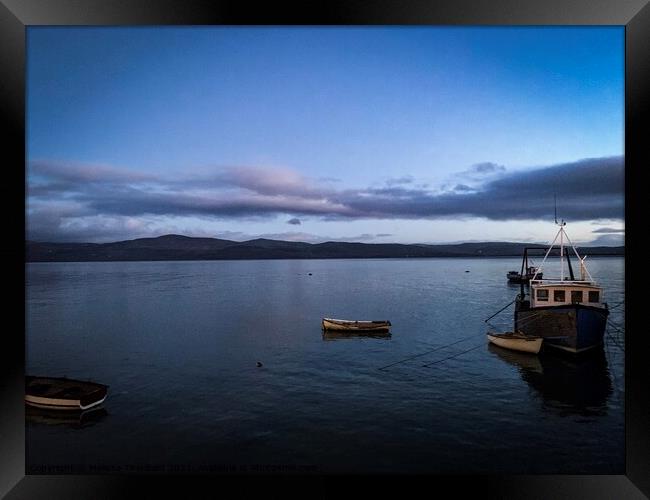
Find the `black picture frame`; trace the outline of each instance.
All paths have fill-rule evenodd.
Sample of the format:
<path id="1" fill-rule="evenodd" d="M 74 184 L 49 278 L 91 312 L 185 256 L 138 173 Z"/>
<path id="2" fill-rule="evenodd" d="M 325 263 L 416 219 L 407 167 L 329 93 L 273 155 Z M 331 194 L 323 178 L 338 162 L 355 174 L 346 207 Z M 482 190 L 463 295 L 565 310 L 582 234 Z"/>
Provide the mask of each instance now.
<path id="1" fill-rule="evenodd" d="M 209 497 L 220 496 L 226 488 L 234 488 L 239 497 L 270 493 L 268 489 L 298 490 L 303 494 L 333 495 L 348 491 L 350 483 L 363 487 L 363 494 L 404 495 L 403 485 L 416 482 L 432 495 L 451 487 L 455 496 L 472 493 L 487 497 L 510 498 L 579 498 L 602 499 L 650 497 L 650 399 L 642 381 L 649 379 L 643 329 L 637 326 L 626 338 L 626 399 L 625 403 L 626 463 L 624 476 L 561 475 L 477 476 L 452 476 L 346 477 L 343 485 L 336 476 L 125 476 L 121 475 L 83 476 L 25 475 L 24 369 L 25 365 L 25 296 L 15 292 L 25 287 L 25 188 L 25 27 L 39 25 L 197 25 L 220 24 L 255 25 L 405 24 L 442 25 L 625 25 L 626 59 L 625 75 L 626 249 L 626 332 L 631 325 L 642 325 L 641 308 L 642 295 L 628 293 L 643 279 L 640 244 L 644 227 L 641 210 L 646 195 L 640 175 L 650 163 L 642 131 L 649 128 L 647 90 L 650 86 L 650 7 L 647 0 L 612 1 L 608 0 L 517 0 L 490 0 L 346 1 L 253 4 L 240 0 L 146 0 L 0 0 L 0 102 L 5 133 L 3 152 L 5 180 L 0 185 L 4 210 L 3 231 L 6 238 L 2 247 L 6 269 L 10 269 L 4 312 L 5 316 L 0 357 L 0 498 L 116 498 L 166 495 L 189 496 L 198 488 L 206 488 Z"/>

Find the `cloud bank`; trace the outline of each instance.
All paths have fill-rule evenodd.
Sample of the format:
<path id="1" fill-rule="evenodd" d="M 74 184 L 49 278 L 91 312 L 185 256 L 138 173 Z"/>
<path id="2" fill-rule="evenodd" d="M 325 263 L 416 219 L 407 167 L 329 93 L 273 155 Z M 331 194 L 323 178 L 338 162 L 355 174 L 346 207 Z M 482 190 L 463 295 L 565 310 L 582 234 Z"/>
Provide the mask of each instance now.
<path id="1" fill-rule="evenodd" d="M 290 216 L 289 224 L 298 225 L 301 217 L 317 217 L 323 220 L 468 218 L 477 217 L 500 221 L 552 218 L 554 193 L 558 200 L 558 216 L 571 221 L 624 218 L 624 162 L 622 156 L 586 159 L 569 163 L 512 171 L 488 162 L 475 165 L 468 172 L 485 176 L 484 181 L 470 188 L 458 183 L 453 191 L 428 190 L 425 184 L 416 184 L 411 176 L 389 179 L 383 187 L 352 188 L 344 189 L 306 177 L 290 169 L 250 167 L 216 167 L 204 173 L 181 177 L 146 174 L 107 166 L 67 164 L 35 160 L 28 165 L 27 225 L 29 238 L 35 240 L 90 240 L 99 234 L 139 234 L 164 221 L 170 221 L 185 217 L 220 219 Z"/>

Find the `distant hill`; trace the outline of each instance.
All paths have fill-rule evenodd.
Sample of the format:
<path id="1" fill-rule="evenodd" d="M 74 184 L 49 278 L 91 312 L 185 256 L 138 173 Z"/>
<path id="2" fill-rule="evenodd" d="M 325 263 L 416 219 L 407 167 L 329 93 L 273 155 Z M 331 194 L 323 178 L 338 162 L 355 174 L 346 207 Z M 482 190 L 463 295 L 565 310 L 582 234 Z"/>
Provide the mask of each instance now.
<path id="1" fill-rule="evenodd" d="M 265 239 L 258 239 L 242 242 L 211 238 L 197 238 L 178 235 L 166 235 L 154 238 L 145 238 L 101 244 L 91 243 L 68 243 L 26 242 L 26 262 L 124 261 L 201 260 L 282 259 L 370 258 L 417 258 L 440 257 L 484 257 L 521 256 L 524 248 L 540 248 L 539 252 L 535 250 L 530 255 L 544 255 L 541 251 L 548 247 L 522 243 L 500 242 L 467 243 L 438 245 L 416 244 L 375 244 L 336 242 L 328 242 L 316 244 Z M 599 247 L 579 247 L 580 254 L 595 255 L 624 255 L 624 247 Z"/>

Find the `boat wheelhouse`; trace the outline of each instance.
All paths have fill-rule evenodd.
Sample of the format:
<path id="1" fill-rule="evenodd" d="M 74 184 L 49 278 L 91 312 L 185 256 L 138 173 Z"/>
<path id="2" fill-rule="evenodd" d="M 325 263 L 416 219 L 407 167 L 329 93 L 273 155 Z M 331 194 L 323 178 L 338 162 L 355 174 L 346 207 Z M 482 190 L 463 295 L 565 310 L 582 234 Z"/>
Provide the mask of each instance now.
<path id="1" fill-rule="evenodd" d="M 602 344 L 609 310 L 603 296 L 603 289 L 591 276 L 585 266 L 586 257 L 581 258 L 564 229 L 566 223 L 563 221 L 535 276 L 530 281 L 530 291 L 526 293 L 522 284 L 521 291 L 515 302 L 514 329 L 523 332 L 527 335 L 544 337 L 544 345 L 555 347 L 573 353 L 582 352 Z M 559 237 L 560 277 L 555 279 L 539 279 L 543 266 L 550 254 Z M 580 279 L 575 278 L 568 251 L 565 253 L 564 243 L 565 237 L 580 263 Z M 565 276 L 565 257 L 567 262 L 568 276 Z"/>

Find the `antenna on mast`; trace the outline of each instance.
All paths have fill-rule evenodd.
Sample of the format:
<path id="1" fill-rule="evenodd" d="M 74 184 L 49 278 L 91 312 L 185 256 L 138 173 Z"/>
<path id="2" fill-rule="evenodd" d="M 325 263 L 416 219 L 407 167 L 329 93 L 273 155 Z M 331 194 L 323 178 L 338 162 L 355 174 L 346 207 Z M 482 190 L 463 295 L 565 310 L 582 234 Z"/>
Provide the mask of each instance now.
<path id="1" fill-rule="evenodd" d="M 559 222 L 558 224 L 557 217 L 557 197 L 555 192 L 554 194 L 554 216 L 555 224 L 558 225 L 562 226 L 566 225 L 566 223 L 563 219 L 560 224 Z"/>

